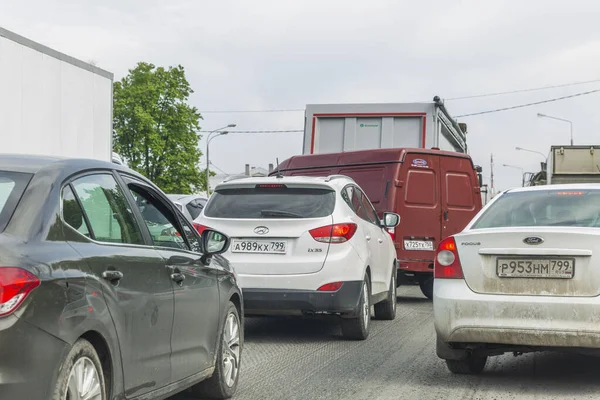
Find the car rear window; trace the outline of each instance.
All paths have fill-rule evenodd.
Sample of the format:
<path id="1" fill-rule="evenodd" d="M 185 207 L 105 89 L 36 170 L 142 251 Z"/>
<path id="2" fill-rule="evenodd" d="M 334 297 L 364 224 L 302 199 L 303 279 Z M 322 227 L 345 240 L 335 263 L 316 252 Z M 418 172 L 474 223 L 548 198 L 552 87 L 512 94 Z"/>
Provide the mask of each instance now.
<path id="1" fill-rule="evenodd" d="M 21 173 L 4 171 L 0 171 L 0 232 L 3 231 L 11 217 L 24 191 L 32 176 L 32 174 Z"/>
<path id="2" fill-rule="evenodd" d="M 282 219 L 305 218 L 321 218 L 332 214 L 335 206 L 335 191 L 328 189 L 298 188 L 241 188 L 218 190 L 213 194 L 204 211 L 204 215 L 211 218 L 263 219 L 270 218 Z"/>
<path id="3" fill-rule="evenodd" d="M 600 190 L 541 190 L 537 191 L 507 193 L 503 195 L 492 204 L 473 225 L 472 229 L 529 226 L 549 227 L 553 226 L 572 227 L 587 227 L 600 228 Z"/>

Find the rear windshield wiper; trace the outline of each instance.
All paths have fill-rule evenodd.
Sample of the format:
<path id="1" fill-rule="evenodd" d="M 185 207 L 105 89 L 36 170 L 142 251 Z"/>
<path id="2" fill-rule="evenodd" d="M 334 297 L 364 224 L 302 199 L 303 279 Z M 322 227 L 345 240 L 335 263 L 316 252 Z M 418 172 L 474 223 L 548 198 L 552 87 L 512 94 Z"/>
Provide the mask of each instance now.
<path id="1" fill-rule="evenodd" d="M 291 212 L 279 210 L 261 210 L 261 216 L 264 217 L 282 217 L 299 218 L 303 218 L 303 216 L 299 214 Z"/>

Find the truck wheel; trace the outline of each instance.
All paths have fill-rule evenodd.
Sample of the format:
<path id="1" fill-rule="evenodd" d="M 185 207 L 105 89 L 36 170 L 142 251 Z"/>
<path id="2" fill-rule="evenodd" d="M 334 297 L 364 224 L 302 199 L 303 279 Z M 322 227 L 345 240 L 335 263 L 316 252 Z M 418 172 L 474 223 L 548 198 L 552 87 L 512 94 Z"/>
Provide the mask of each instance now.
<path id="1" fill-rule="evenodd" d="M 422 292 L 424 296 L 431 300 L 432 298 L 433 300 L 434 277 L 429 277 L 419 281 L 419 285 Z"/>
<path id="2" fill-rule="evenodd" d="M 487 360 L 488 356 L 474 356 L 470 353 L 465 360 L 446 360 L 447 367 L 451 372 L 455 374 L 472 375 L 480 374 L 484 370 Z"/>
<path id="3" fill-rule="evenodd" d="M 73 346 L 61 364 L 56 384 L 52 398 L 53 400 L 76 399 L 105 400 L 107 399 L 104 377 L 101 363 L 98 355 L 91 343 L 83 339 L 79 339 Z"/>
<path id="4" fill-rule="evenodd" d="M 358 305 L 357 316 L 352 318 L 342 319 L 341 328 L 342 326 L 342 334 L 344 338 L 352 340 L 366 340 L 369 334 L 371 312 L 370 295 L 370 282 L 367 274 L 365 275 L 360 296 L 360 300 Z"/>
<path id="5" fill-rule="evenodd" d="M 397 300 L 396 291 L 396 272 L 395 269 L 392 273 L 390 282 L 390 286 L 387 298 L 383 301 L 374 305 L 374 310 L 375 318 L 379 320 L 394 320 L 396 315 Z"/>

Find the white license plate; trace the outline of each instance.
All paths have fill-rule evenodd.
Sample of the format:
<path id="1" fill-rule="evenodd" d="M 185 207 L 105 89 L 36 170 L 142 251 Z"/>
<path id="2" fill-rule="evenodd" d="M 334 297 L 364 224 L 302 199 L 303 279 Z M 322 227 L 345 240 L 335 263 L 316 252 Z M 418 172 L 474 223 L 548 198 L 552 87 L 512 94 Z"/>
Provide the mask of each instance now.
<path id="1" fill-rule="evenodd" d="M 434 246 L 432 241 L 407 240 L 404 240 L 404 248 L 407 250 L 415 250 L 430 251 L 434 251 Z"/>
<path id="2" fill-rule="evenodd" d="M 287 250 L 287 241 L 279 240 L 265 240 L 243 239 L 232 239 L 231 250 L 234 253 L 249 253 L 272 254 L 285 254 Z"/>
<path id="3" fill-rule="evenodd" d="M 536 259 L 530 258 L 497 258 L 497 275 L 500 277 L 513 278 L 557 278 L 568 279 L 573 278 L 575 262 L 574 258 L 566 258 L 555 257 L 551 258 Z"/>

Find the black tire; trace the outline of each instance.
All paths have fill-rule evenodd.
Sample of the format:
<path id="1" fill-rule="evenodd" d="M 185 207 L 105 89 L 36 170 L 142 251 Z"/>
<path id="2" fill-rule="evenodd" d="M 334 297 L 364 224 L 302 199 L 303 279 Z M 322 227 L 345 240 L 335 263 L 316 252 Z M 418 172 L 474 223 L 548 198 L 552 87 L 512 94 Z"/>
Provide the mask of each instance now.
<path id="1" fill-rule="evenodd" d="M 434 282 L 434 278 L 432 277 L 428 277 L 430 278 L 426 278 L 419 281 L 419 285 L 422 292 L 424 296 L 431 300 L 433 298 Z"/>
<path id="2" fill-rule="evenodd" d="M 466 359 L 462 360 L 446 360 L 447 367 L 453 374 L 470 375 L 474 375 L 482 373 L 484 369 L 487 362 L 488 356 L 478 356 L 468 355 Z"/>
<path id="3" fill-rule="evenodd" d="M 242 350 L 243 346 L 243 327 L 240 321 L 239 312 L 233 303 L 229 301 L 228 309 L 225 315 L 219 339 L 219 343 L 217 353 L 215 369 L 213 375 L 208 379 L 192 387 L 191 391 L 194 396 L 204 399 L 215 399 L 219 400 L 231 398 L 235 394 L 239 380 Z M 225 348 L 225 331 L 227 328 L 227 322 L 231 315 L 237 322 L 239 333 L 239 350 L 237 362 L 237 372 L 235 376 L 233 384 L 228 384 L 227 382 L 224 352 Z"/>
<path id="4" fill-rule="evenodd" d="M 63 400 L 67 397 L 67 393 L 69 389 L 69 381 L 75 365 L 83 365 L 87 367 L 95 367 L 97 379 L 92 381 L 92 385 L 98 384 L 102 400 L 107 400 L 107 396 L 105 383 L 105 379 L 100 359 L 95 349 L 89 341 L 80 338 L 72 347 L 61 363 L 57 379 L 52 397 L 52 400 Z"/>
<path id="5" fill-rule="evenodd" d="M 396 272 L 394 267 L 390 281 L 390 288 L 388 292 L 388 295 L 385 300 L 381 302 L 374 305 L 374 314 L 376 319 L 381 320 L 394 320 L 396 315 L 397 300 L 396 291 Z"/>
<path id="6" fill-rule="evenodd" d="M 370 323 L 370 305 L 371 307 L 370 298 L 370 281 L 368 275 L 365 275 L 363 282 L 363 288 L 362 288 L 356 317 L 350 318 L 343 318 L 341 324 L 343 337 L 350 340 L 363 340 L 368 339 Z M 367 316 L 364 315 L 366 311 Z"/>

